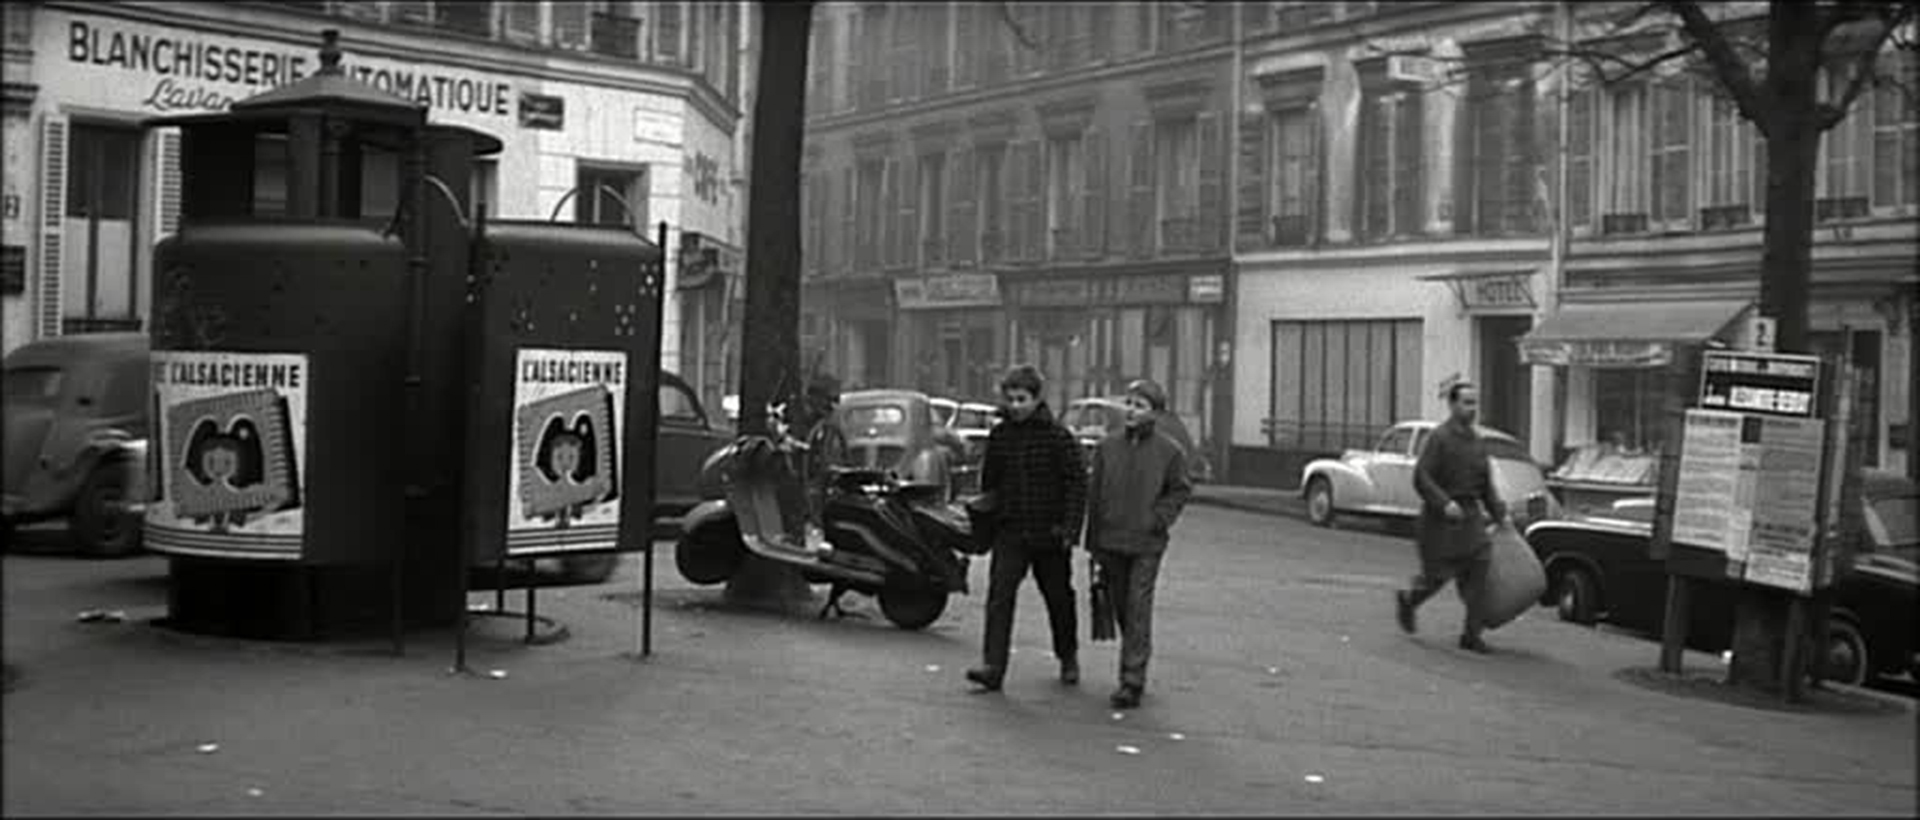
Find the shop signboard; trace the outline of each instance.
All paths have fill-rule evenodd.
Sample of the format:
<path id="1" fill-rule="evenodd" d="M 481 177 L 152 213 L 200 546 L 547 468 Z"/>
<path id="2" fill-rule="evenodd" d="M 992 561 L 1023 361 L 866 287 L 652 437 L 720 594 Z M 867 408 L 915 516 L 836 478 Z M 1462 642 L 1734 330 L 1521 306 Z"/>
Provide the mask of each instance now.
<path id="1" fill-rule="evenodd" d="M 895 296 L 898 307 L 903 310 L 917 310 L 999 306 L 1000 298 L 997 275 L 991 274 L 956 274 L 936 277 L 908 277 L 895 280 Z"/>
<path id="2" fill-rule="evenodd" d="M 303 541 L 309 371 L 307 355 L 157 350 L 151 352 L 155 434 L 150 468 L 156 492 L 145 512 L 148 544 L 168 552 L 295 560 L 302 558 Z"/>
<path id="3" fill-rule="evenodd" d="M 590 550 L 613 550 L 619 545 L 621 478 L 625 473 L 623 437 L 618 427 L 626 417 L 628 355 L 622 350 L 519 349 L 515 369 L 513 450 L 508 459 L 508 489 L 506 551 L 510 556 Z"/>
<path id="4" fill-rule="evenodd" d="M 1188 300 L 1196 304 L 1218 304 L 1224 302 L 1225 284 L 1223 274 L 1195 275 L 1189 279 Z"/>
<path id="5" fill-rule="evenodd" d="M 1523 361 L 1532 365 L 1576 366 L 1600 368 L 1646 368 L 1666 366 L 1672 362 L 1673 350 L 1671 343 L 1651 341 L 1596 340 L 1522 340 L 1520 344 Z"/>
<path id="6" fill-rule="evenodd" d="M 1821 362 L 1814 356 L 1752 352 L 1708 351 L 1704 354 L 1699 404 L 1705 408 L 1798 418 L 1813 418 Z"/>

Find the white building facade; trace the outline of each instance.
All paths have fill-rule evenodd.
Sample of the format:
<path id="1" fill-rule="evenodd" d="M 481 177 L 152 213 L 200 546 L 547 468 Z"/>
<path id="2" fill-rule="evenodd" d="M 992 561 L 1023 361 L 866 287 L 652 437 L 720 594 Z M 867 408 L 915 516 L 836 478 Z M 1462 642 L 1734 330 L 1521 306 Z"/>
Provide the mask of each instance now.
<path id="1" fill-rule="evenodd" d="M 232 3 L 50 2 L 7 6 L 5 142 L 5 349 L 60 333 L 147 329 L 153 248 L 178 222 L 179 141 L 171 129 L 141 130 L 146 117 L 208 112 L 315 72 L 321 30 L 339 29 L 347 76 L 429 104 L 431 121 L 475 128 L 501 140 L 505 149 L 475 170 L 472 197 L 494 218 L 634 224 L 652 240 L 657 222 L 669 224 L 668 249 L 676 247 L 682 232 L 698 232 L 708 244 L 741 246 L 745 203 L 734 142 L 741 133 L 739 43 L 747 4 L 666 2 L 602 3 Z M 681 311 L 670 303 L 663 319 L 663 367 L 678 367 Z M 382 211 L 381 193 L 368 192 L 373 216 Z"/>

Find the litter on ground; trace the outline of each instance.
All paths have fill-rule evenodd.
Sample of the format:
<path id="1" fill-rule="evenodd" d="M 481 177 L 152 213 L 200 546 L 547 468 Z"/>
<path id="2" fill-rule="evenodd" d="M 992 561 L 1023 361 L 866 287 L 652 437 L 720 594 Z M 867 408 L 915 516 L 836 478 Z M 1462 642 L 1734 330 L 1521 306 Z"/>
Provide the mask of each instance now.
<path id="1" fill-rule="evenodd" d="M 201 743 L 196 748 L 197 752 L 203 754 L 212 754 L 219 750 L 219 744 L 215 743 Z"/>
<path id="2" fill-rule="evenodd" d="M 1137 747 L 1129 745 L 1121 745 L 1117 747 L 1117 751 L 1122 754 L 1131 755 L 1137 755 L 1141 753 L 1141 750 Z"/>
<path id="3" fill-rule="evenodd" d="M 1325 782 L 1325 777 L 1318 774 L 1309 774 L 1305 776 L 1305 782 L 1316 784 L 1320 784 Z"/>
<path id="4" fill-rule="evenodd" d="M 1167 735 L 1171 740 L 1178 741 L 1182 741 L 1187 737 L 1182 733 L 1174 732 Z"/>
<path id="5" fill-rule="evenodd" d="M 508 674 L 506 670 L 498 669 L 488 671 L 488 677 L 495 679 L 504 679 L 508 677 Z"/>

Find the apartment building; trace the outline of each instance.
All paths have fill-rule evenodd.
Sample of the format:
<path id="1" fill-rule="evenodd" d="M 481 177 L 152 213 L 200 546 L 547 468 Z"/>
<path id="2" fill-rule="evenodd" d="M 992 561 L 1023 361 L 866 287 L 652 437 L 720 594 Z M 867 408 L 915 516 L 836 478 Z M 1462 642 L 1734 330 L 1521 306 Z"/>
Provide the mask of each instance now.
<path id="1" fill-rule="evenodd" d="M 1174 407 L 1207 448 L 1222 440 L 1229 408 L 1223 345 L 1230 337 L 1228 295 L 1234 5 L 1182 3 L 825 3 L 815 17 L 804 166 L 804 338 L 809 354 L 852 386 L 905 386 L 958 397 L 989 397 L 999 373 L 1013 361 L 1036 362 L 1051 380 L 1048 401 L 1059 412 L 1071 398 L 1116 393 L 1133 377 L 1151 377 L 1168 386 Z"/>
<path id="2" fill-rule="evenodd" d="M 55 334 L 144 328 L 151 313 L 151 249 L 178 221 L 178 136 L 169 129 L 142 131 L 140 120 L 157 115 L 211 111 L 314 72 L 322 29 L 339 29 L 348 75 L 429 105 L 431 120 L 476 128 L 502 140 L 506 150 L 479 169 L 468 198 L 486 204 L 490 217 L 650 225 L 663 220 L 704 247 L 739 248 L 745 204 L 736 170 L 744 81 L 740 44 L 750 4 L 665 2 L 39 2 L 6 4 L 4 277 L 5 348 Z M 370 160 L 363 212 L 379 218 L 394 209 L 393 167 Z M 679 310 L 669 306 L 663 340 L 668 368 L 678 366 Z M 265 166 L 257 172 L 266 202 L 285 171 Z"/>
<path id="3" fill-rule="evenodd" d="M 1483 421 L 1529 441 L 1538 459 L 1557 464 L 1598 442 L 1629 453 L 1658 447 L 1668 363 L 1683 344 L 1740 342 L 1758 295 L 1765 184 L 1764 140 L 1689 72 L 1655 72 L 1625 84 L 1602 84 L 1548 56 L 1566 32 L 1605 30 L 1594 22 L 1619 5 L 1536 3 L 1318 3 L 1242 4 L 1245 32 L 1236 197 L 1233 471 L 1235 480 L 1293 486 L 1305 459 L 1371 444 L 1391 421 L 1441 414 L 1440 384 L 1457 376 L 1483 385 Z M 1811 316 L 1816 348 L 1845 356 L 1857 371 L 1855 412 L 1867 417 L 1855 440 L 1868 465 L 1902 469 L 1912 445 L 1907 373 L 1916 272 L 1916 112 L 1911 100 L 1889 90 L 1866 97 L 1822 144 Z M 1615 479 L 1650 491 L 1651 472 Z M 1606 44 L 1622 51 L 1659 47 L 1645 42 Z"/>

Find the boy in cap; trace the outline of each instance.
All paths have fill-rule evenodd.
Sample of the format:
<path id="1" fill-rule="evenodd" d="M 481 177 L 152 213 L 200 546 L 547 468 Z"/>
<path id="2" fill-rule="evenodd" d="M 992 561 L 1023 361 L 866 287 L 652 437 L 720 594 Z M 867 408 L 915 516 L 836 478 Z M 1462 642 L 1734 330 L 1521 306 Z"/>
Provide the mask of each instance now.
<path id="1" fill-rule="evenodd" d="M 1150 380 L 1136 380 L 1127 387 L 1125 428 L 1106 437 L 1095 450 L 1088 507 L 1087 544 L 1109 589 L 1114 591 L 1116 620 L 1121 634 L 1120 687 L 1109 697 L 1114 708 L 1133 708 L 1139 704 L 1146 684 L 1146 670 L 1151 650 L 1152 614 L 1156 580 L 1171 528 L 1180 515 L 1192 489 L 1183 448 L 1155 428 L 1155 417 L 1167 411 L 1166 391 Z"/>

